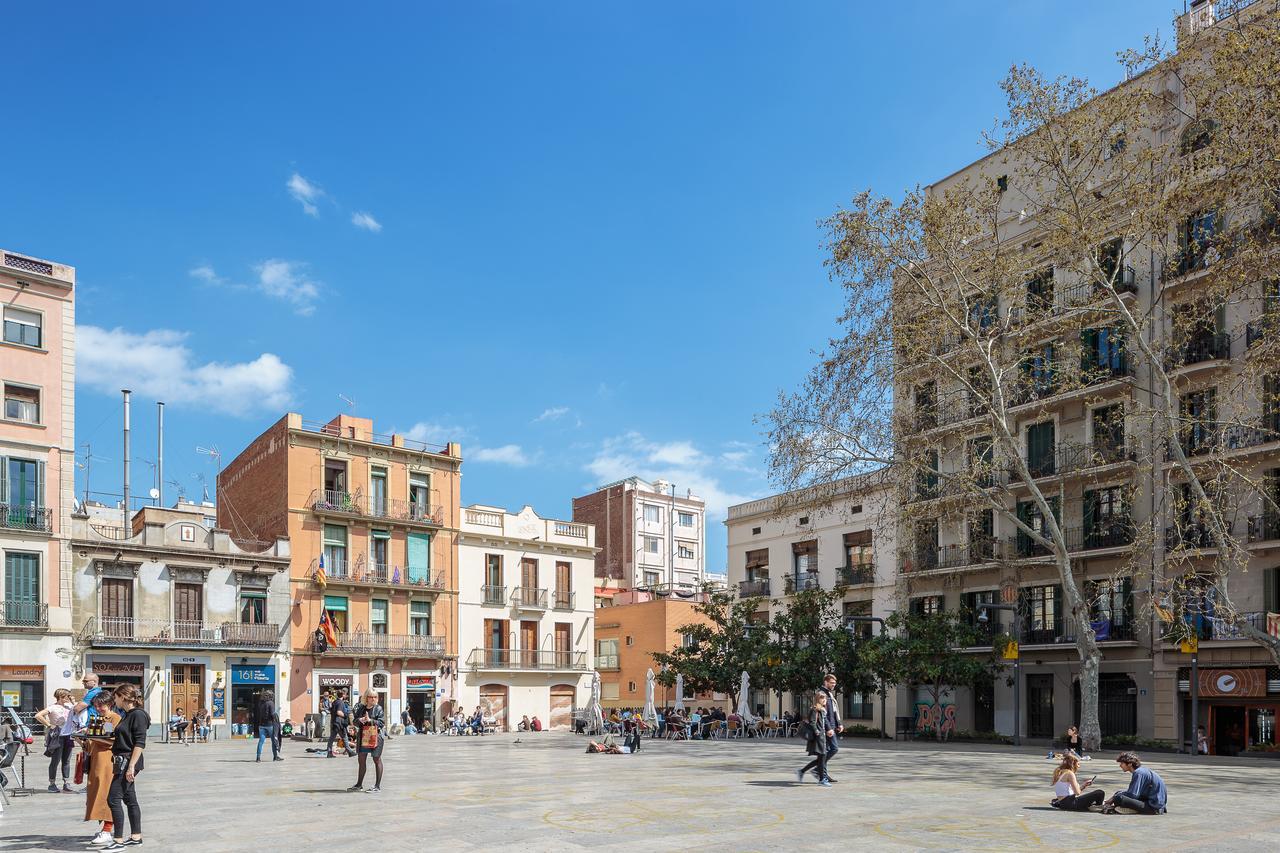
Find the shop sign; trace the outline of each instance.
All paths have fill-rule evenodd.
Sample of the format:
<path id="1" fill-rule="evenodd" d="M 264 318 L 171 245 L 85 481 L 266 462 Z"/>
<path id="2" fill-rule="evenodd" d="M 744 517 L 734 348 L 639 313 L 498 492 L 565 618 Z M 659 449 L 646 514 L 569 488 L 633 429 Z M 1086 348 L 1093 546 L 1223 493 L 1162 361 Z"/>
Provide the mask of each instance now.
<path id="1" fill-rule="evenodd" d="M 321 688 L 328 688 L 332 687 L 341 688 L 349 688 L 352 684 L 352 677 L 348 675 L 319 675 L 319 683 Z"/>
<path id="2" fill-rule="evenodd" d="M 410 675 L 406 677 L 406 688 L 409 690 L 430 690 L 434 691 L 436 678 L 434 675 Z"/>
<path id="3" fill-rule="evenodd" d="M 211 717 L 220 719 L 225 718 L 225 688 L 221 687 L 215 687 L 211 689 L 211 702 L 212 706 L 211 713 Z"/>
<path id="4" fill-rule="evenodd" d="M 42 665 L 0 665 L 0 678 L 12 680 L 44 680 L 45 667 Z"/>
<path id="5" fill-rule="evenodd" d="M 20 691 L 12 690 L 3 690 L 0 694 L 0 705 L 6 708 L 18 708 L 20 705 Z"/>
<path id="6" fill-rule="evenodd" d="M 91 667 L 92 672 L 101 676 L 143 676 L 145 669 L 145 664 L 137 663 L 102 661 L 94 661 Z"/>
<path id="7" fill-rule="evenodd" d="M 1205 669 L 1199 671 L 1199 695 L 1206 697 L 1262 697 L 1266 695 L 1266 687 L 1265 670 L 1261 668 L 1243 668 L 1239 669 Z"/>
<path id="8" fill-rule="evenodd" d="M 231 684 L 273 684 L 275 680 L 274 673 L 274 666 L 233 666 L 231 670 Z"/>

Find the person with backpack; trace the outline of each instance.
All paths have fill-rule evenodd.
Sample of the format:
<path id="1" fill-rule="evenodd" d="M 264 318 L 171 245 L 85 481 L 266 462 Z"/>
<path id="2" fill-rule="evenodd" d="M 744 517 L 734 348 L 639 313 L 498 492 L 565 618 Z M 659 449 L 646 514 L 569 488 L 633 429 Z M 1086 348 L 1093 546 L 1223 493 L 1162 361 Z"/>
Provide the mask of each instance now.
<path id="1" fill-rule="evenodd" d="M 262 752 L 264 741 L 270 740 L 273 757 L 273 761 L 282 761 L 283 759 L 279 754 L 279 744 L 277 737 L 279 719 L 275 704 L 273 691 L 266 690 L 261 693 L 255 709 L 255 722 L 258 740 L 256 758 L 257 763 L 261 761 Z"/>
<path id="2" fill-rule="evenodd" d="M 802 723 L 801 734 L 805 737 L 807 754 L 813 756 L 812 760 L 797 772 L 797 782 L 802 783 L 806 773 L 813 769 L 821 786 L 830 787 L 831 783 L 827 776 L 826 763 L 828 756 L 828 739 L 827 694 L 820 689 L 816 694 L 807 719 Z"/>
<path id="3" fill-rule="evenodd" d="M 355 754 L 351 747 L 348 737 L 347 727 L 349 723 L 349 714 L 350 710 L 346 700 L 346 690 L 339 690 L 331 706 L 332 717 L 327 748 L 327 756 L 332 759 L 337 757 L 333 750 L 335 739 L 340 739 L 343 748 L 348 757 Z"/>

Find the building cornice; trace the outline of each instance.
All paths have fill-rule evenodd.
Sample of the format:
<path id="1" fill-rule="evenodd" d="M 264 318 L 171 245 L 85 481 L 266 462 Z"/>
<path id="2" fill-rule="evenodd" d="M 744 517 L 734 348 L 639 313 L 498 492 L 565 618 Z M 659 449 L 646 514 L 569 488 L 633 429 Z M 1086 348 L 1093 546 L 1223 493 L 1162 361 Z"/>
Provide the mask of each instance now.
<path id="1" fill-rule="evenodd" d="M 593 558 L 603 549 L 593 546 L 585 546 L 541 540 L 536 540 L 463 530 L 459 532 L 458 545 L 490 546 L 527 551 L 536 551 L 540 553 L 550 553 L 573 557 Z"/>
<path id="2" fill-rule="evenodd" d="M 74 550 L 87 552 L 91 554 L 121 554 L 119 561 L 123 563 L 136 562 L 150 558 L 163 558 L 164 562 L 171 562 L 184 568 L 195 568 L 198 563 L 214 563 L 209 568 L 228 566 L 272 567 L 278 573 L 285 572 L 289 568 L 291 560 L 287 557 L 186 550 L 163 546 L 153 546 L 123 541 L 94 541 L 71 539 L 70 544 Z"/>

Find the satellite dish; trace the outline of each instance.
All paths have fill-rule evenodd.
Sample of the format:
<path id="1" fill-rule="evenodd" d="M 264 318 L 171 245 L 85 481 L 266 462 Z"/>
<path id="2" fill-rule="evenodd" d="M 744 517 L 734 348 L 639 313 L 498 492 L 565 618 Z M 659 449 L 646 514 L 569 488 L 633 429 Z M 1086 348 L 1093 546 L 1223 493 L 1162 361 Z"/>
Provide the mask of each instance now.
<path id="1" fill-rule="evenodd" d="M 159 490 L 153 487 L 149 491 L 149 495 L 153 500 L 159 498 L 160 494 Z"/>

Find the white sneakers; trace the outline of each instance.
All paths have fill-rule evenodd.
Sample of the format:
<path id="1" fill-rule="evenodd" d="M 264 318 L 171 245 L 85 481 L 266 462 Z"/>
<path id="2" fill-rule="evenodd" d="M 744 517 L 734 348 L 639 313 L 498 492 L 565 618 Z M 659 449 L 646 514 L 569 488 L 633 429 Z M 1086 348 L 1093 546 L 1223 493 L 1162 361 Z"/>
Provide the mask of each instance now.
<path id="1" fill-rule="evenodd" d="M 114 839 L 110 833 L 105 831 L 100 831 L 90 841 L 91 844 L 100 846 L 112 843 Z"/>

